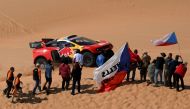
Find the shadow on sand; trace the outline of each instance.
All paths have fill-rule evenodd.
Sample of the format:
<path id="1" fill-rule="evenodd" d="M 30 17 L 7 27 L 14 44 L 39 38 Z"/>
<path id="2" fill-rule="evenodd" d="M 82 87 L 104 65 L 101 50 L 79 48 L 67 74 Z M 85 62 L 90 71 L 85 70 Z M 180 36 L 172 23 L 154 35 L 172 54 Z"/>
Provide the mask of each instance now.
<path id="1" fill-rule="evenodd" d="M 45 100 L 48 100 L 47 97 L 43 98 L 34 96 L 31 92 L 27 93 L 22 93 L 22 95 L 21 99 L 14 101 L 12 101 L 13 104 L 20 103 L 25 103 L 36 104 L 40 103 Z"/>
<path id="2" fill-rule="evenodd" d="M 97 93 L 97 90 L 96 92 L 95 87 L 92 87 L 95 85 L 91 84 L 85 84 L 83 85 L 82 83 L 81 88 L 81 94 L 86 94 L 84 93 L 93 94 Z M 61 93 L 62 92 L 62 88 L 52 87 L 50 90 L 50 91 L 49 95 L 54 94 Z M 68 91 L 70 91 L 71 93 L 72 89 L 72 84 L 70 84 L 70 88 L 69 86 Z M 42 94 L 46 94 L 46 93 L 45 89 L 42 93 L 41 91 Z M 74 90 L 77 90 L 78 86 L 79 85 L 76 85 L 76 89 Z"/>
<path id="3" fill-rule="evenodd" d="M 185 90 L 190 90 L 190 86 L 189 85 L 185 85 Z"/>
<path id="4" fill-rule="evenodd" d="M 80 93 L 84 94 L 88 93 L 86 94 L 96 94 L 97 92 L 97 90 L 95 90 L 95 87 L 92 87 L 95 85 L 91 84 L 90 85 L 88 84 L 84 85 L 81 85 L 82 92 Z"/>
<path id="5" fill-rule="evenodd" d="M 143 83 L 143 82 L 139 80 L 134 80 L 136 81 L 127 81 L 121 82 L 123 83 L 118 86 L 123 86 L 131 84 L 139 84 Z"/>

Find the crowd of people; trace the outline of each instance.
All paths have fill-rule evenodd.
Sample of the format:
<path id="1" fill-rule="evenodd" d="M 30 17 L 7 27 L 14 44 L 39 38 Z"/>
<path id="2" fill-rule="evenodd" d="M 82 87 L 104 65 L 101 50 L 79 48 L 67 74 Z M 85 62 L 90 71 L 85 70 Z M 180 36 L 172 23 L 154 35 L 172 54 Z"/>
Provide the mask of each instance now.
<path id="1" fill-rule="evenodd" d="M 132 71 L 132 77 L 131 81 L 135 81 L 136 70 L 138 69 L 140 72 L 140 81 L 143 82 L 147 82 L 147 85 L 153 84 L 154 87 L 165 86 L 171 88 L 176 88 L 177 91 L 179 91 L 179 79 L 181 82 L 182 91 L 185 88 L 183 79 L 187 70 L 187 62 L 183 62 L 183 60 L 181 56 L 180 55 L 176 55 L 174 60 L 172 54 L 173 53 L 169 53 L 167 57 L 165 53 L 160 53 L 160 57 L 159 55 L 156 59 L 151 59 L 151 56 L 149 56 L 148 52 L 144 52 L 141 58 L 138 54 L 138 50 L 135 49 L 133 53 L 134 53 L 134 60 L 133 58 L 130 64 L 130 70 L 127 75 L 126 80 L 126 81 L 130 81 L 130 76 Z M 78 86 L 78 93 L 81 93 L 80 87 L 81 85 L 80 81 L 81 81 L 82 70 L 83 66 L 83 56 L 80 52 L 80 50 L 76 50 L 74 56 L 72 65 L 72 69 L 70 68 L 69 61 L 67 58 L 63 58 L 60 65 L 59 66 L 59 75 L 61 76 L 62 80 L 62 91 L 69 90 L 69 84 L 72 79 L 72 86 L 71 95 L 75 95 L 76 83 Z M 49 60 L 45 66 L 45 77 L 46 81 L 41 89 L 41 72 L 40 65 L 38 62 L 33 70 L 33 79 L 35 83 L 33 88 L 32 93 L 34 96 L 36 94 L 36 90 L 38 87 L 39 92 L 45 90 L 47 95 L 49 95 L 52 81 L 52 74 L 54 70 L 54 66 L 52 64 L 50 60 Z M 15 79 L 14 75 L 14 71 L 15 71 L 14 67 L 11 67 L 7 74 L 7 80 L 6 78 L 7 87 L 3 90 L 4 96 L 5 94 L 7 98 L 11 98 L 10 93 L 12 91 L 13 96 L 17 96 L 17 92 L 23 89 L 21 88 L 22 83 L 20 79 L 23 76 L 20 72 L 16 77 Z M 104 64 L 108 59 L 107 54 L 105 51 L 101 51 L 101 53 L 97 56 L 96 63 L 98 67 Z M 149 80 L 147 80 L 147 79 L 147 74 L 149 78 Z"/>
<path id="2" fill-rule="evenodd" d="M 69 64 L 69 59 L 67 58 L 62 58 L 61 63 L 59 66 L 59 75 L 61 76 L 62 80 L 62 91 L 68 90 L 69 88 L 69 84 L 71 80 L 73 81 L 72 84 L 72 88 L 71 95 L 75 95 L 75 93 L 76 83 L 78 86 L 78 93 L 81 93 L 80 88 L 80 83 L 82 71 L 83 65 L 83 55 L 79 52 L 81 51 L 77 49 L 75 52 L 73 60 L 72 69 L 72 71 Z M 54 66 L 52 64 L 50 60 L 48 60 L 46 65 L 45 66 L 45 80 L 46 80 L 43 86 L 44 87 L 41 87 L 41 83 L 42 77 L 40 65 L 39 63 L 36 64 L 34 69 L 33 70 L 33 75 L 34 87 L 32 91 L 32 95 L 36 95 L 36 93 L 37 87 L 39 93 L 44 90 L 48 96 L 50 94 L 50 90 L 52 81 L 52 74 L 54 70 Z M 14 67 L 11 67 L 9 71 L 7 73 L 6 84 L 7 82 L 7 87 L 3 90 L 3 94 L 8 98 L 12 97 L 10 95 L 11 91 L 12 92 L 12 96 L 14 97 L 18 96 L 18 91 L 22 91 L 22 86 L 21 88 L 22 82 L 20 79 L 22 75 L 23 74 L 19 73 L 18 74 L 15 79 L 14 73 L 15 69 Z"/>
<path id="3" fill-rule="evenodd" d="M 187 69 L 187 62 L 183 62 L 183 60 L 181 56 L 180 55 L 176 55 L 174 59 L 172 53 L 169 53 L 167 57 L 166 54 L 162 52 L 156 59 L 151 59 L 151 56 L 148 55 L 148 52 L 144 52 L 141 58 L 138 54 L 138 50 L 134 50 L 135 58 L 136 60 L 132 62 L 130 67 L 131 71 L 127 74 L 127 79 L 125 80 L 129 81 L 130 73 L 130 72 L 134 73 L 132 75 L 132 81 L 135 81 L 135 77 L 136 69 L 139 69 L 140 71 L 140 81 L 143 82 L 147 82 L 147 85 L 153 84 L 154 87 L 165 86 L 171 88 L 169 89 L 176 88 L 177 91 L 181 91 L 179 89 L 179 80 L 181 81 L 181 85 L 182 91 L 185 87 L 184 86 L 184 81 L 183 79 L 186 73 Z M 146 79 L 147 75 L 148 73 L 149 80 Z"/>

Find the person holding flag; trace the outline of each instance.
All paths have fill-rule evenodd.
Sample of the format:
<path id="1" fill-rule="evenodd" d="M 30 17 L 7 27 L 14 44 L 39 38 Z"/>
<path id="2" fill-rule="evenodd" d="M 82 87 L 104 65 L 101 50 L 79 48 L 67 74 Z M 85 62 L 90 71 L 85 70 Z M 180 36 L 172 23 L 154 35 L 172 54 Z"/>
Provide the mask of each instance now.
<path id="1" fill-rule="evenodd" d="M 175 75 L 174 74 L 177 66 L 183 63 L 183 60 L 181 56 L 177 55 L 175 56 L 175 60 L 172 60 L 169 64 L 168 69 L 169 67 L 169 88 L 175 87 L 176 83 L 175 79 Z M 180 57 L 181 61 L 179 61 L 179 59 Z M 172 79 L 173 77 L 173 81 L 172 83 Z"/>
<path id="2" fill-rule="evenodd" d="M 138 51 L 139 50 L 135 49 L 133 55 L 131 59 L 132 59 L 130 66 L 130 70 L 127 75 L 127 79 L 125 80 L 129 81 L 130 73 L 132 70 L 132 81 L 135 81 L 136 70 L 138 66 L 138 65 L 141 61 L 141 59 L 139 55 L 138 56 Z"/>
<path id="3" fill-rule="evenodd" d="M 187 64 L 189 63 L 185 62 L 176 67 L 175 73 L 176 85 L 176 90 L 179 91 L 179 80 L 181 80 L 181 84 L 182 90 L 185 89 L 184 83 L 183 79 L 186 73 L 187 69 Z"/>

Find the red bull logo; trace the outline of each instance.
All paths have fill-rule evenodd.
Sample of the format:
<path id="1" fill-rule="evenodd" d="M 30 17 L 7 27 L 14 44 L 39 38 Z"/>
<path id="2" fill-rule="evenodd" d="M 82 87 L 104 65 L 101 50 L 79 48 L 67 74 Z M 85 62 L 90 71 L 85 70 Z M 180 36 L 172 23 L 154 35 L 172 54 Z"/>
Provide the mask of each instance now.
<path id="1" fill-rule="evenodd" d="M 73 54 L 74 52 L 71 48 L 67 47 L 65 48 L 64 48 L 59 51 L 61 57 L 62 56 L 64 55 L 66 57 Z"/>

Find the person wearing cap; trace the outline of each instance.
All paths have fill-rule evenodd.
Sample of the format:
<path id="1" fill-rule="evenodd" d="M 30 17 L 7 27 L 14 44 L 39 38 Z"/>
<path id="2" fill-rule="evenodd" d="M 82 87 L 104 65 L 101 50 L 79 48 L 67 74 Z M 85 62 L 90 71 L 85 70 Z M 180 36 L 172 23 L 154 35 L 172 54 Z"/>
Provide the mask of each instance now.
<path id="1" fill-rule="evenodd" d="M 41 81 L 41 73 L 40 64 L 38 63 L 37 62 L 36 66 L 33 71 L 33 80 L 35 81 L 35 85 L 33 89 L 32 94 L 35 95 L 36 93 L 36 89 L 38 88 L 40 92 L 41 90 L 41 85 L 40 87 Z"/>
<path id="2" fill-rule="evenodd" d="M 163 67 L 165 62 L 165 59 L 164 59 L 166 55 L 165 53 L 161 53 L 161 56 L 160 56 L 156 58 L 155 68 L 154 79 L 155 85 L 157 88 L 158 84 L 158 75 L 160 75 L 160 83 L 161 85 L 163 81 L 162 80 Z"/>
<path id="3" fill-rule="evenodd" d="M 171 61 L 172 63 L 173 58 L 172 57 L 172 53 L 169 53 L 167 58 L 165 59 L 164 70 L 164 84 L 165 86 L 169 86 L 169 65 Z"/>
<path id="4" fill-rule="evenodd" d="M 175 74 L 176 84 L 176 90 L 179 91 L 179 81 L 180 79 L 181 83 L 182 90 L 185 89 L 184 84 L 184 80 L 183 79 L 186 73 L 187 69 L 187 62 L 185 62 L 176 67 L 175 73 L 173 74 Z"/>
<path id="5" fill-rule="evenodd" d="M 16 96 L 18 91 L 21 91 L 22 93 L 22 86 L 21 88 L 22 81 L 20 79 L 22 75 L 23 74 L 19 73 L 16 78 L 14 82 L 13 94 L 14 98 Z"/>
<path id="6" fill-rule="evenodd" d="M 44 84 L 42 89 L 45 90 L 46 88 L 46 94 L 49 95 L 49 91 L 51 86 L 52 80 L 52 72 L 54 69 L 53 65 L 51 64 L 51 60 L 48 60 L 47 64 L 45 66 L 45 76 L 46 82 Z M 48 87 L 46 87 L 46 86 L 48 82 Z"/>
<path id="7" fill-rule="evenodd" d="M 168 67 L 169 71 L 169 88 L 172 89 L 170 88 L 175 87 L 176 83 L 175 79 L 175 75 L 174 75 L 176 68 L 178 65 L 183 63 L 183 60 L 181 56 L 177 55 L 176 54 L 175 59 L 170 62 Z M 172 83 L 172 79 L 173 77 L 173 81 Z M 179 61 L 179 59 L 180 59 L 180 60 Z"/>
<path id="8" fill-rule="evenodd" d="M 15 69 L 14 67 L 11 67 L 9 71 L 7 73 L 6 84 L 7 82 L 7 88 L 3 90 L 5 91 L 3 91 L 7 98 L 8 98 L 12 97 L 10 96 L 10 92 L 13 86 L 14 77 L 14 73 Z"/>

